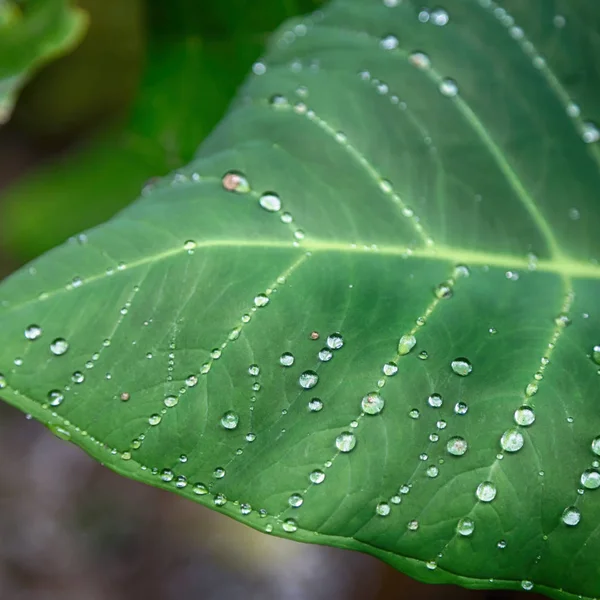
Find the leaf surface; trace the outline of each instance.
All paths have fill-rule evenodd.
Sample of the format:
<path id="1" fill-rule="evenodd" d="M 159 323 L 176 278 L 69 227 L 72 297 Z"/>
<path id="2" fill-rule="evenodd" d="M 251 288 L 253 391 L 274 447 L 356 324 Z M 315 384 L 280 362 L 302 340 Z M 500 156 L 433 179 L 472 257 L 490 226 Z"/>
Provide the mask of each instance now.
<path id="1" fill-rule="evenodd" d="M 598 106 L 596 3 L 531 3 L 449 0 L 442 9 L 426 12 L 415 2 L 339 0 L 306 19 L 289 22 L 274 36 L 262 67 L 257 65 L 234 105 L 189 166 L 145 190 L 141 198 L 114 219 L 56 249 L 9 278 L 0 286 L 0 382 L 4 398 L 123 475 L 182 494 L 261 530 L 293 539 L 370 552 L 421 581 L 456 583 L 475 588 L 531 589 L 556 598 L 600 597 L 600 510 L 599 437 L 600 285 L 597 190 L 600 160 L 593 112 Z"/>

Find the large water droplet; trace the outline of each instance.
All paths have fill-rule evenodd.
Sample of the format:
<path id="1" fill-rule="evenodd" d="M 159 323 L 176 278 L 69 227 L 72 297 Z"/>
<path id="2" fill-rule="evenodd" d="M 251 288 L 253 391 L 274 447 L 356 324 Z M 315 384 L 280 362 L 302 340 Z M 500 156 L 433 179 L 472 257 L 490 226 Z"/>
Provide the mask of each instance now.
<path id="1" fill-rule="evenodd" d="M 262 293 L 257 295 L 254 299 L 254 304 L 257 308 L 261 308 L 267 305 L 270 301 L 269 297 L 266 294 Z"/>
<path id="2" fill-rule="evenodd" d="M 449 439 L 447 443 L 447 450 L 451 455 L 458 456 L 463 456 L 466 452 L 468 448 L 468 442 L 463 438 L 458 436 L 454 436 Z"/>
<path id="3" fill-rule="evenodd" d="M 311 412 L 319 412 L 323 407 L 323 402 L 318 398 L 313 398 L 308 402 L 308 407 Z"/>
<path id="4" fill-rule="evenodd" d="M 474 521 L 471 519 L 466 517 L 461 519 L 460 519 L 457 525 L 456 530 L 458 534 L 467 537 L 472 535 L 474 531 L 475 525 Z"/>
<path id="5" fill-rule="evenodd" d="M 327 338 L 326 343 L 329 348 L 333 350 L 337 350 L 341 348 L 344 344 L 343 336 L 338 332 L 330 334 Z"/>
<path id="6" fill-rule="evenodd" d="M 311 483 L 315 484 L 319 484 L 323 482 L 325 478 L 325 473 L 322 471 L 317 469 L 317 470 L 312 471 L 309 476 L 309 479 Z"/>
<path id="7" fill-rule="evenodd" d="M 472 372 L 473 368 L 471 362 L 466 358 L 461 357 L 454 359 L 451 363 L 451 367 L 454 373 L 464 377 L 468 375 Z"/>
<path id="8" fill-rule="evenodd" d="M 570 506 L 564 510 L 561 518 L 564 523 L 569 526 L 576 526 L 580 522 L 581 518 L 581 514 L 579 510 L 574 506 Z"/>
<path id="9" fill-rule="evenodd" d="M 391 513 L 391 509 L 390 505 L 386 502 L 381 502 L 377 504 L 375 511 L 377 515 L 382 516 L 387 516 Z"/>
<path id="10" fill-rule="evenodd" d="M 328 348 L 324 348 L 319 351 L 318 355 L 318 359 L 322 362 L 326 362 L 330 361 L 333 357 L 333 352 Z"/>
<path id="11" fill-rule="evenodd" d="M 428 397 L 427 401 L 428 405 L 434 408 L 439 408 L 443 405 L 443 400 L 441 395 L 437 393 L 433 393 Z"/>
<path id="12" fill-rule="evenodd" d="M 340 452 L 344 452 L 344 453 L 352 451 L 356 445 L 356 438 L 354 434 L 350 432 L 344 432 L 337 436 L 335 443 L 336 446 Z"/>
<path id="13" fill-rule="evenodd" d="M 521 426 L 529 426 L 533 424 L 535 420 L 535 414 L 532 408 L 524 405 L 517 409 L 514 414 L 514 419 L 517 424 Z"/>
<path id="14" fill-rule="evenodd" d="M 293 365 L 295 360 L 295 358 L 292 353 L 286 352 L 280 356 L 280 357 L 279 361 L 282 366 L 289 367 Z"/>
<path id="15" fill-rule="evenodd" d="M 468 411 L 468 406 L 466 403 L 462 402 L 457 402 L 454 407 L 454 410 L 455 414 L 459 415 L 463 415 L 467 413 Z"/>
<path id="16" fill-rule="evenodd" d="M 510 452 L 517 452 L 523 447 L 524 443 L 524 437 L 517 428 L 513 428 L 504 432 L 504 433 L 501 437 L 500 444 L 503 450 Z"/>
<path id="17" fill-rule="evenodd" d="M 484 481 L 477 487 L 476 492 L 476 496 L 480 501 L 485 502 L 491 502 L 496 496 L 497 491 L 495 486 L 492 482 L 488 481 Z"/>
<path id="18" fill-rule="evenodd" d="M 229 430 L 232 430 L 237 428 L 239 421 L 239 415 L 233 411 L 228 411 L 223 414 L 220 420 L 222 427 Z"/>
<path id="19" fill-rule="evenodd" d="M 291 495 L 288 499 L 288 503 L 290 507 L 295 508 L 299 508 L 303 503 L 303 498 L 301 494 L 296 493 Z"/>
<path id="20" fill-rule="evenodd" d="M 409 353 L 413 349 L 416 344 L 416 339 L 414 335 L 404 335 L 400 338 L 398 346 L 398 355 L 405 355 Z"/>
<path id="21" fill-rule="evenodd" d="M 29 340 L 33 341 L 37 339 L 41 336 L 42 332 L 42 328 L 37 325 L 31 325 L 26 328 L 24 333 L 26 338 Z"/>
<path id="22" fill-rule="evenodd" d="M 363 397 L 361 404 L 362 409 L 366 414 L 373 415 L 380 413 L 383 409 L 385 403 L 383 398 L 376 392 L 372 392 Z"/>
<path id="23" fill-rule="evenodd" d="M 580 480 L 583 486 L 588 489 L 598 489 L 600 486 L 600 472 L 592 469 L 588 469 L 582 473 Z"/>
<path id="24" fill-rule="evenodd" d="M 62 392 L 58 390 L 53 390 L 48 393 L 48 397 L 49 403 L 52 406 L 58 406 L 63 403 L 64 397 L 64 396 Z"/>
<path id="25" fill-rule="evenodd" d="M 281 208 L 281 202 L 280 197 L 273 193 L 265 193 L 260 197 L 259 202 L 260 206 L 266 210 L 270 212 L 278 212 Z"/>
<path id="26" fill-rule="evenodd" d="M 302 373 L 299 378 L 299 384 L 302 388 L 306 389 L 310 389 L 316 386 L 318 382 L 319 378 L 316 372 L 311 370 L 307 370 Z"/>
<path id="27" fill-rule="evenodd" d="M 51 343 L 50 348 L 51 351 L 54 355 L 59 356 L 64 355 L 68 351 L 69 347 L 69 343 L 65 339 L 61 338 L 57 338 Z"/>

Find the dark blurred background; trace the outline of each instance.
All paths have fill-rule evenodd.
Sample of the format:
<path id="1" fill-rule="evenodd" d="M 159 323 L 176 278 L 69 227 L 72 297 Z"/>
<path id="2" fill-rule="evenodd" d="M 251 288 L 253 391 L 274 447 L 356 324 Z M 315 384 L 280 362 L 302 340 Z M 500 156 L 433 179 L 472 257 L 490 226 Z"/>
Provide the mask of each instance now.
<path id="1" fill-rule="evenodd" d="M 316 10 L 323 0 L 78 0 L 90 16 L 90 29 L 77 49 L 37 72 L 24 88 L 11 121 L 0 129 L 0 277 L 74 234 L 107 219 L 137 196 L 145 180 L 166 174 L 189 160 L 197 146 L 223 115 L 236 90 L 262 50 L 269 33 L 287 18 Z M 375 559 L 355 553 L 274 539 L 175 495 L 121 478 L 12 408 L 0 404 L 0 599 L 5 600 L 154 600 L 189 599 L 340 600 L 516 598 L 522 594 L 474 592 L 451 586 L 426 586 L 413 581 Z"/>

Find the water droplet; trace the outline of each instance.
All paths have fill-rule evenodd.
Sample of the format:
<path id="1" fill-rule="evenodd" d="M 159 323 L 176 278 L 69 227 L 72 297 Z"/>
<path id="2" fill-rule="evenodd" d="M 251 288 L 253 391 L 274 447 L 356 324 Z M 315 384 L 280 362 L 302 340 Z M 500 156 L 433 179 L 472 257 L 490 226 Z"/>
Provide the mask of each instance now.
<path id="1" fill-rule="evenodd" d="M 383 409 L 385 403 L 383 398 L 376 392 L 371 392 L 362 398 L 361 405 L 362 409 L 366 414 L 373 415 L 380 413 Z"/>
<path id="2" fill-rule="evenodd" d="M 445 78 L 440 82 L 439 86 L 439 90 L 441 94 L 447 97 L 455 97 L 458 93 L 458 87 L 456 81 L 450 78 Z"/>
<path id="3" fill-rule="evenodd" d="M 424 70 L 429 69 L 431 65 L 431 61 L 428 55 L 422 52 L 412 52 L 409 57 L 409 62 L 414 66 L 419 69 Z"/>
<path id="4" fill-rule="evenodd" d="M 454 436 L 449 439 L 447 443 L 447 449 L 448 453 L 454 456 L 463 456 L 466 452 L 468 448 L 468 442 L 463 438 L 458 436 Z"/>
<path id="5" fill-rule="evenodd" d="M 510 452 L 517 452 L 523 447 L 524 443 L 524 437 L 517 428 L 513 428 L 504 432 L 504 433 L 501 437 L 500 444 L 503 450 Z"/>
<path id="6" fill-rule="evenodd" d="M 405 355 L 409 353 L 413 348 L 416 344 L 416 339 L 414 335 L 404 335 L 399 339 L 398 350 L 398 355 Z"/>
<path id="7" fill-rule="evenodd" d="M 574 506 L 570 506 L 563 511 L 562 518 L 563 523 L 569 526 L 576 526 L 580 522 L 581 518 L 581 514 L 579 510 Z"/>
<path id="8" fill-rule="evenodd" d="M 459 415 L 463 415 L 467 413 L 468 411 L 468 406 L 466 403 L 462 402 L 457 402 L 454 407 L 454 410 L 455 414 Z"/>
<path id="9" fill-rule="evenodd" d="M 187 240 L 184 244 L 184 248 L 188 253 L 189 254 L 193 254 L 194 251 L 197 245 L 195 241 L 193 240 Z"/>
<path id="10" fill-rule="evenodd" d="M 225 495 L 220 493 L 219 493 L 214 495 L 213 500 L 213 504 L 220 507 L 223 506 L 227 503 L 227 499 Z"/>
<path id="11" fill-rule="evenodd" d="M 316 386 L 318 382 L 319 378 L 316 372 L 308 370 L 303 372 L 300 376 L 298 381 L 300 386 L 305 389 L 310 389 Z"/>
<path id="12" fill-rule="evenodd" d="M 418 358 L 421 360 L 427 360 L 429 356 L 428 357 L 428 353 L 426 351 L 422 351 L 418 354 Z"/>
<path id="13" fill-rule="evenodd" d="M 160 476 L 161 480 L 165 482 L 169 482 L 173 480 L 174 476 L 174 473 L 169 469 L 163 469 L 160 474 Z"/>
<path id="14" fill-rule="evenodd" d="M 214 469 L 213 473 L 213 477 L 217 479 L 222 479 L 225 475 L 226 474 L 225 469 L 221 467 L 218 467 Z"/>
<path id="15" fill-rule="evenodd" d="M 439 299 L 447 299 L 453 296 L 452 287 L 446 281 L 437 285 L 434 289 L 435 296 Z"/>
<path id="16" fill-rule="evenodd" d="M 497 544 L 497 547 L 500 549 L 502 549 L 506 548 L 507 544 L 508 543 L 504 540 L 500 540 Z"/>
<path id="17" fill-rule="evenodd" d="M 308 402 L 308 407 L 311 412 L 319 412 L 323 407 L 323 402 L 318 398 L 313 398 Z"/>
<path id="18" fill-rule="evenodd" d="M 582 473 L 580 480 L 583 486 L 588 489 L 598 489 L 600 486 L 600 472 L 595 470 L 589 469 Z"/>
<path id="19" fill-rule="evenodd" d="M 423 453 L 419 455 L 419 459 L 422 461 L 424 461 L 428 460 L 429 457 L 428 456 L 426 453 Z"/>
<path id="20" fill-rule="evenodd" d="M 456 530 L 458 534 L 467 537 L 472 535 L 474 531 L 475 525 L 474 521 L 471 519 L 466 517 L 461 519 L 460 519 L 457 525 Z"/>
<path id="21" fill-rule="evenodd" d="M 448 12 L 441 8 L 438 8 L 430 13 L 430 22 L 437 26 L 444 26 L 449 22 L 449 17 Z"/>
<path id="22" fill-rule="evenodd" d="M 295 358 L 292 353 L 286 352 L 280 356 L 280 357 L 279 361 L 282 366 L 289 367 L 293 365 L 295 360 Z"/>
<path id="23" fill-rule="evenodd" d="M 391 513 L 391 509 L 390 505 L 386 502 L 381 502 L 377 504 L 375 511 L 377 515 L 382 516 L 387 516 Z"/>
<path id="24" fill-rule="evenodd" d="M 437 408 L 441 407 L 443 403 L 443 400 L 441 395 L 436 393 L 433 393 L 428 397 L 427 401 L 428 405 L 432 407 Z"/>
<path id="25" fill-rule="evenodd" d="M 266 306 L 270 301 L 269 297 L 265 294 L 262 293 L 257 295 L 254 299 L 254 305 L 258 308 L 260 308 Z"/>
<path id="26" fill-rule="evenodd" d="M 417 531 L 419 527 L 419 522 L 416 520 L 412 520 L 408 522 L 407 527 L 410 531 Z"/>
<path id="27" fill-rule="evenodd" d="M 473 369 L 472 365 L 468 359 L 461 357 L 454 359 L 451 363 L 451 367 L 454 373 L 463 377 L 467 376 L 471 373 Z"/>
<path id="28" fill-rule="evenodd" d="M 592 351 L 592 359 L 596 364 L 600 365 L 600 345 L 595 345 Z"/>
<path id="29" fill-rule="evenodd" d="M 26 338 L 27 339 L 32 341 L 36 340 L 40 337 L 42 333 L 42 328 L 37 325 L 31 325 L 26 328 L 24 333 Z"/>
<path id="30" fill-rule="evenodd" d="M 517 409 L 514 414 L 514 419 L 517 424 L 521 426 L 529 426 L 533 424 L 535 420 L 535 414 L 532 408 L 524 405 Z"/>
<path id="31" fill-rule="evenodd" d="M 383 49 L 388 50 L 392 50 L 397 48 L 399 43 L 397 38 L 393 35 L 389 35 L 380 40 L 380 45 Z"/>
<path id="32" fill-rule="evenodd" d="M 57 338 L 51 343 L 50 348 L 51 351 L 54 355 L 59 356 L 64 355 L 68 351 L 69 347 L 69 343 L 65 339 L 61 338 Z"/>
<path id="33" fill-rule="evenodd" d="M 327 339 L 326 343 L 329 348 L 333 350 L 337 350 L 341 348 L 344 344 L 343 336 L 339 333 L 336 332 L 329 335 Z"/>
<path id="34" fill-rule="evenodd" d="M 252 69 L 253 73 L 260 76 L 266 73 L 267 68 L 265 64 L 261 61 L 257 61 L 252 65 Z"/>
<path id="35" fill-rule="evenodd" d="M 58 406 L 63 403 L 64 397 L 64 396 L 62 392 L 58 390 L 53 390 L 48 393 L 48 397 L 49 403 L 52 406 Z"/>
<path id="36" fill-rule="evenodd" d="M 553 21 L 554 26 L 559 29 L 565 27 L 566 23 L 566 18 L 562 15 L 558 14 L 554 16 Z"/>
<path id="37" fill-rule="evenodd" d="M 398 368 L 395 362 L 388 362 L 383 366 L 382 370 L 385 375 L 389 377 L 393 376 L 398 372 Z"/>
<path id="38" fill-rule="evenodd" d="M 162 419 L 161 415 L 157 414 L 154 414 L 149 417 L 148 421 L 151 426 L 156 426 L 160 423 Z"/>
<path id="39" fill-rule="evenodd" d="M 485 502 L 491 502 L 496 496 L 497 491 L 495 486 L 492 482 L 488 481 L 484 481 L 477 487 L 476 492 L 476 496 L 480 501 Z"/>
<path id="40" fill-rule="evenodd" d="M 529 591 L 533 589 L 534 585 L 531 581 L 527 580 L 522 580 L 521 583 L 522 590 Z"/>
<path id="41" fill-rule="evenodd" d="M 408 414 L 410 418 L 414 419 L 418 419 L 420 417 L 420 413 L 418 409 L 411 409 Z"/>
<path id="42" fill-rule="evenodd" d="M 594 439 L 591 444 L 591 448 L 594 454 L 600 456 L 600 436 L 599 436 L 595 438 Z M 0 375 L 0 380 L 2 379 Z M 0 383 L 0 387 L 2 387 L 1 385 Z"/>
<path id="43" fill-rule="evenodd" d="M 295 520 L 290 518 L 285 520 L 282 525 L 282 529 L 286 532 L 288 533 L 292 533 L 296 532 L 298 528 L 298 524 Z"/>
<path id="44" fill-rule="evenodd" d="M 252 376 L 258 376 L 260 373 L 260 367 L 258 366 L 259 365 L 253 364 L 248 367 L 248 374 Z"/>
<path id="45" fill-rule="evenodd" d="M 426 470 L 426 476 L 430 478 L 434 478 L 438 476 L 439 474 L 439 470 L 437 466 L 433 465 L 430 465 Z"/>
<path id="46" fill-rule="evenodd" d="M 131 395 L 127 392 L 122 392 L 119 397 L 121 401 L 126 402 L 131 398 Z"/>
<path id="47" fill-rule="evenodd" d="M 190 388 L 196 386 L 198 382 L 198 377 L 195 375 L 191 375 L 186 378 L 185 382 L 186 386 Z"/>
<path id="48" fill-rule="evenodd" d="M 237 428 L 239 422 L 239 418 L 238 414 L 232 411 L 228 411 L 223 414 L 220 420 L 222 427 L 229 430 L 232 430 Z"/>
<path id="49" fill-rule="evenodd" d="M 328 348 L 324 348 L 319 351 L 318 356 L 319 360 L 323 362 L 327 362 L 331 360 L 333 356 L 333 352 Z"/>
<path id="50" fill-rule="evenodd" d="M 435 443 L 439 441 L 439 435 L 435 433 L 431 433 L 433 434 L 430 434 L 428 439 L 432 442 Z"/>
<path id="51" fill-rule="evenodd" d="M 582 138 L 584 142 L 588 144 L 598 142 L 600 139 L 600 131 L 597 126 L 593 123 L 588 121 L 582 124 Z"/>
<path id="52" fill-rule="evenodd" d="M 0 389 L 4 389 L 7 385 L 6 377 L 2 374 L 0 372 Z"/>
<path id="53" fill-rule="evenodd" d="M 85 379 L 85 377 L 83 373 L 79 371 L 77 371 L 72 374 L 71 378 L 74 383 L 79 384 L 83 383 Z"/>
<path id="54" fill-rule="evenodd" d="M 49 424 L 48 427 L 49 429 L 55 436 L 64 441 L 71 441 L 71 434 L 68 430 L 64 428 L 59 425 L 53 424 Z"/>
<path id="55" fill-rule="evenodd" d="M 278 212 L 281 208 L 281 200 L 276 194 L 272 193 L 267 193 L 260 196 L 259 203 L 261 207 L 270 212 Z"/>
<path id="56" fill-rule="evenodd" d="M 537 393 L 538 389 L 538 384 L 534 382 L 532 382 L 526 386 L 525 393 L 526 397 L 531 397 Z"/>
<path id="57" fill-rule="evenodd" d="M 453 274 L 455 278 L 466 278 L 470 276 L 470 270 L 467 265 L 460 264 L 456 265 L 454 270 L 454 274 Z"/>
<path id="58" fill-rule="evenodd" d="M 299 494 L 295 493 L 297 494 L 292 494 L 288 499 L 288 503 L 292 508 L 296 508 L 300 507 L 303 503 L 303 497 Z"/>
<path id="59" fill-rule="evenodd" d="M 342 452 L 346 453 L 352 451 L 356 445 L 356 438 L 354 434 L 350 432 L 344 432 L 336 437 L 335 443 L 336 447 Z"/>
<path id="60" fill-rule="evenodd" d="M 561 312 L 554 320 L 555 324 L 559 327 L 566 327 L 571 324 L 571 320 L 566 314 L 562 313 Z"/>

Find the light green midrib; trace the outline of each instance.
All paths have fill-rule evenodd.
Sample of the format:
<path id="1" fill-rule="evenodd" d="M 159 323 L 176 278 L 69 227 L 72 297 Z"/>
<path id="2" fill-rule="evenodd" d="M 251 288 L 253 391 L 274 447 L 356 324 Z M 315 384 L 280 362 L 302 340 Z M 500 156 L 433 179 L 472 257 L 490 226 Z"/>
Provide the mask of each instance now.
<path id="1" fill-rule="evenodd" d="M 217 239 L 197 243 L 195 251 L 221 248 L 238 249 L 246 248 L 287 250 L 297 252 L 310 252 L 316 254 L 346 254 L 399 257 L 404 260 L 421 259 L 437 262 L 461 264 L 468 266 L 486 266 L 491 268 L 531 270 L 537 272 L 556 274 L 564 278 L 600 280 L 600 265 L 573 260 L 565 257 L 536 261 L 534 269 L 530 260 L 525 256 L 469 250 L 469 249 L 438 245 L 432 248 L 411 248 L 393 245 L 378 245 L 372 246 L 314 239 L 308 240 L 301 246 L 294 246 L 292 242 L 276 240 L 251 240 Z M 82 284 L 86 285 L 99 280 L 117 277 L 121 274 L 143 266 L 150 265 L 187 253 L 182 245 L 128 263 L 126 269 L 107 275 L 105 271 L 85 278 Z M 7 306 L 0 314 L 6 314 L 42 300 L 37 296 L 19 304 Z M 46 299 L 71 290 L 65 286 L 44 292 Z"/>

